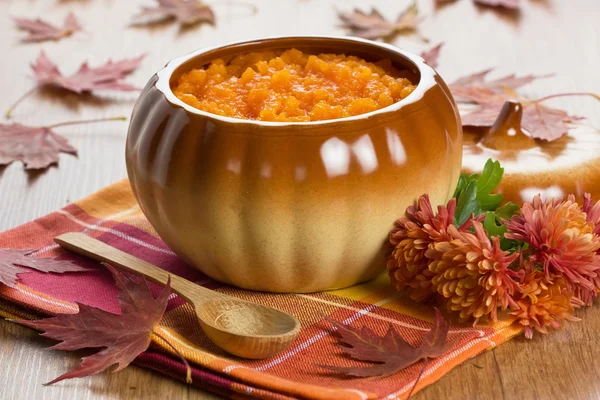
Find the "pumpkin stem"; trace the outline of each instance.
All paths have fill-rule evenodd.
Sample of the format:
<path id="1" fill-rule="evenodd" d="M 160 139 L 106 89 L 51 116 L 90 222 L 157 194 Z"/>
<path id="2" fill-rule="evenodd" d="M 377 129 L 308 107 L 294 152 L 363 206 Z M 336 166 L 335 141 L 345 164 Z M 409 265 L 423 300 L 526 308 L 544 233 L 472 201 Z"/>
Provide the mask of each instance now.
<path id="1" fill-rule="evenodd" d="M 507 100 L 504 104 L 496 120 L 490 129 L 481 139 L 480 144 L 488 148 L 496 150 L 515 150 L 531 148 L 536 145 L 535 140 L 523 133 L 521 125 L 523 112 L 523 107 L 521 103 L 513 100 Z"/>

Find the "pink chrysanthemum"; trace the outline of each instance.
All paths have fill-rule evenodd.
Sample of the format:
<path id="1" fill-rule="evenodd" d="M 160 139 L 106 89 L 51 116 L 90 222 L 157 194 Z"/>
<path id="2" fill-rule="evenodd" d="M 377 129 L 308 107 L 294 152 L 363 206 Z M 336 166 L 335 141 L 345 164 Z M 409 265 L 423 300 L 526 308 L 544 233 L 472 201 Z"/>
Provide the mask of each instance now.
<path id="1" fill-rule="evenodd" d="M 500 249 L 500 239 L 497 235 L 490 240 L 480 221 L 473 221 L 474 234 L 467 231 L 460 231 L 453 226 L 448 227 L 449 234 L 454 238 L 450 241 L 436 242 L 431 245 L 425 255 L 430 259 L 429 270 L 433 273 L 432 284 L 437 293 L 445 299 L 449 310 L 457 312 L 462 320 L 475 319 L 475 324 L 481 318 L 486 316 L 493 321 L 497 321 L 497 308 L 505 309 L 516 306 L 513 296 L 519 289 L 518 283 L 519 273 L 510 269 L 511 265 L 520 255 L 516 252 L 512 254 Z"/>
<path id="2" fill-rule="evenodd" d="M 573 293 L 563 279 L 557 278 L 552 282 L 548 281 L 544 272 L 529 268 L 529 272 L 523 276 L 521 283 L 522 292 L 521 298 L 517 300 L 517 307 L 511 314 L 517 317 L 517 322 L 524 327 L 525 335 L 530 340 L 533 336 L 534 330 L 544 334 L 548 333 L 548 328 L 559 329 L 563 320 L 568 320 L 575 321 L 580 320 L 572 316 L 574 311 L 572 300 Z"/>
<path id="3" fill-rule="evenodd" d="M 594 224 L 594 233 L 600 236 L 600 200 L 594 204 L 589 193 L 584 194 L 583 210 L 586 214 L 586 222 Z"/>
<path id="4" fill-rule="evenodd" d="M 600 287 L 600 279 L 598 275 L 600 268 L 600 257 L 597 253 L 600 248 L 600 237 L 594 233 L 594 223 L 588 222 L 586 215 L 580 208 L 571 195 L 567 201 L 553 200 L 544 203 L 538 194 L 533 200 L 533 204 L 525 203 L 521 209 L 521 215 L 516 215 L 506 222 L 509 232 L 505 236 L 510 239 L 520 240 L 528 244 L 532 251 L 529 261 L 542 267 L 549 282 L 562 277 L 568 286 L 583 303 L 590 305 Z"/>
<path id="5" fill-rule="evenodd" d="M 396 228 L 390 232 L 389 242 L 394 248 L 387 260 L 387 266 L 389 274 L 397 289 L 406 292 L 409 297 L 416 301 L 422 302 L 431 298 L 433 294 L 431 287 L 431 278 L 433 274 L 427 269 L 428 261 L 424 254 L 431 243 L 438 241 L 446 241 L 452 239 L 448 234 L 448 227 L 452 226 L 454 214 L 456 207 L 456 199 L 451 199 L 446 206 L 438 206 L 438 211 L 435 215 L 428 195 L 423 195 L 417 200 L 417 205 L 408 207 L 406 211 L 406 216 L 399 219 Z M 467 229 L 471 222 L 467 222 L 460 229 Z"/>

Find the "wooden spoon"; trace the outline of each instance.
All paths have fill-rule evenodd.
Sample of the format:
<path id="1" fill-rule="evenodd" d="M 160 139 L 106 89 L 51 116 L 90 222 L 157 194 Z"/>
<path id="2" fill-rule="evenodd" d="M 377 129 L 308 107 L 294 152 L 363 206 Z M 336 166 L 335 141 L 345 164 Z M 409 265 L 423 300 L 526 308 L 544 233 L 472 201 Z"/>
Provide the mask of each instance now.
<path id="1" fill-rule="evenodd" d="M 165 285 L 170 275 L 172 290 L 194 306 L 201 327 L 208 337 L 218 346 L 224 350 L 239 357 L 257 359 L 273 356 L 289 346 L 297 336 L 301 327 L 299 321 L 293 316 L 274 308 L 252 303 L 216 292 L 197 285 L 181 277 L 169 273 L 164 270 L 81 233 L 72 232 L 61 235 L 54 239 L 60 246 L 101 262 L 105 262 L 119 269 L 146 277 L 153 282 Z"/>

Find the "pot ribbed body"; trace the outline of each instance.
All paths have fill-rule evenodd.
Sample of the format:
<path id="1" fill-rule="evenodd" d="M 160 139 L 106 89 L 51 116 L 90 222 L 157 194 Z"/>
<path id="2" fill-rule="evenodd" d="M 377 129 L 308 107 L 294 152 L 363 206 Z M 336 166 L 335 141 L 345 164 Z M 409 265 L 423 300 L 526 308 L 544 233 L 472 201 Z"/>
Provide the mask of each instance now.
<path id="1" fill-rule="evenodd" d="M 243 288 L 275 292 L 309 292 L 349 286 L 372 278 L 383 271 L 386 237 L 394 222 L 420 194 L 429 193 L 433 203 L 441 204 L 451 196 L 460 172 L 462 133 L 455 105 L 443 81 L 432 71 L 435 83 L 418 100 L 392 111 L 353 120 L 319 124 L 297 124 L 279 125 L 238 123 L 190 110 L 167 99 L 154 77 L 143 91 L 133 113 L 127 143 L 127 167 L 133 189 L 143 211 L 160 236 L 182 258 L 214 279 Z"/>

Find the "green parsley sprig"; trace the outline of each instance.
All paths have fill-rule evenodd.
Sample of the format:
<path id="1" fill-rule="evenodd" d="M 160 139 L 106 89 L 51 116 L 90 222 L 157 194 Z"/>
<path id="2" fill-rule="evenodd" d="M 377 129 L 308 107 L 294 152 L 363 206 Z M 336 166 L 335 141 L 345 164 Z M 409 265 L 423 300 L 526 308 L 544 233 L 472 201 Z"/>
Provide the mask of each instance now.
<path id="1" fill-rule="evenodd" d="M 500 183 L 504 174 L 504 170 L 498 161 L 488 159 L 481 174 L 461 174 L 454 196 L 457 200 L 457 205 L 454 217 L 455 226 L 460 226 L 469 219 L 472 215 L 476 218 L 484 213 L 483 226 L 489 236 L 500 236 L 502 249 L 507 250 L 518 248 L 520 244 L 505 238 L 504 235 L 508 230 L 502 221 L 510 218 L 519 211 L 519 206 L 510 202 L 500 206 L 504 200 L 503 194 L 493 193 Z"/>

